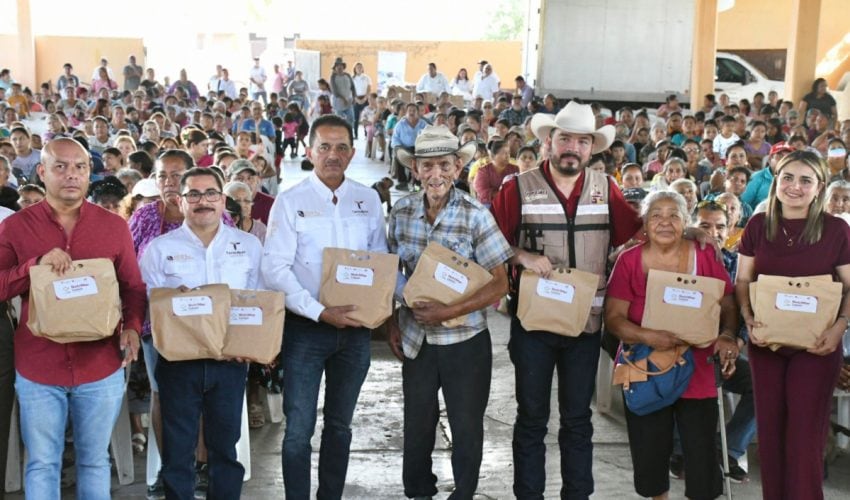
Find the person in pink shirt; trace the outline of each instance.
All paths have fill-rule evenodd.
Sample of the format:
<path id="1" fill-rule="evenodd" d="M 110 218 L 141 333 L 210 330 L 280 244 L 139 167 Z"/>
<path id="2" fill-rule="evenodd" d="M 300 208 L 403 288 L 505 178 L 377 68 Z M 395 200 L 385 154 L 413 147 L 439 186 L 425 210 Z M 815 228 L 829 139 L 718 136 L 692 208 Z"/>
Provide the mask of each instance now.
<path id="1" fill-rule="evenodd" d="M 637 415 L 627 407 L 625 412 L 634 472 L 635 491 L 642 497 L 666 498 L 669 491 L 668 465 L 673 448 L 674 421 L 676 422 L 683 446 L 685 470 L 685 496 L 689 498 L 715 498 L 722 493 L 722 479 L 716 456 L 715 432 L 718 421 L 713 354 L 719 354 L 724 378 L 732 375 L 738 353 L 737 335 L 738 317 L 732 285 L 723 265 L 716 257 L 713 247 L 702 248 L 683 237 L 689 216 L 684 198 L 671 190 L 651 193 L 643 202 L 641 212 L 647 241 L 625 251 L 619 256 L 609 280 L 605 305 L 605 321 L 607 328 L 625 344 L 644 344 L 658 351 L 684 347 L 684 343 L 670 332 L 642 327 L 649 269 L 653 269 L 711 277 L 724 282 L 724 295 L 720 302 L 721 312 L 719 334 L 714 344 L 701 348 L 690 346 L 695 368 L 685 392 L 669 406 L 644 415 Z"/>
<path id="2" fill-rule="evenodd" d="M 474 188 L 478 201 L 489 207 L 493 199 L 498 192 L 506 176 L 519 173 L 518 167 L 510 162 L 510 150 L 508 142 L 501 140 L 495 140 L 490 143 L 489 149 L 491 162 L 485 165 L 479 169 L 474 179 Z"/>

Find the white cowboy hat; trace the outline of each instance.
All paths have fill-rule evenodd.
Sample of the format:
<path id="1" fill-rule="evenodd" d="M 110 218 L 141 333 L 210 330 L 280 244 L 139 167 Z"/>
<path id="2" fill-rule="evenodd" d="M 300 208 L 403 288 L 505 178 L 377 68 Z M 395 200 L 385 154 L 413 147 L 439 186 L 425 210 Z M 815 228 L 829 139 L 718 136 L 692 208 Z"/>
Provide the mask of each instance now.
<path id="1" fill-rule="evenodd" d="M 552 129 L 556 128 L 571 133 L 593 135 L 592 154 L 596 154 L 607 149 L 615 138 L 615 126 L 607 125 L 595 130 L 595 117 L 590 105 L 579 104 L 571 100 L 566 106 L 555 115 L 540 113 L 534 115 L 530 123 L 531 130 L 537 138 L 543 141 L 548 137 Z"/>
<path id="2" fill-rule="evenodd" d="M 414 151 L 402 148 L 398 148 L 397 157 L 398 161 L 406 167 L 410 168 L 410 163 L 413 158 L 419 158 L 438 157 L 448 155 L 456 155 L 464 165 L 470 161 L 477 150 L 476 141 L 470 141 L 459 147 L 458 138 L 445 126 L 426 126 L 417 137 L 415 141 Z"/>

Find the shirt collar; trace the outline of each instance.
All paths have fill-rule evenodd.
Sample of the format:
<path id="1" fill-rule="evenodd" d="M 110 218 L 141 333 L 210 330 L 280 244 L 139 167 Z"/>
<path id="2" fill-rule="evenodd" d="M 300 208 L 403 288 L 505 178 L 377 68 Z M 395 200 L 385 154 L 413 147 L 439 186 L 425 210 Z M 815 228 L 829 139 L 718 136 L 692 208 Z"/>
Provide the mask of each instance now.
<path id="1" fill-rule="evenodd" d="M 347 193 L 349 184 L 346 177 L 335 191 L 333 191 L 319 179 L 314 169 L 308 178 L 315 192 L 320 195 L 323 201 L 332 202 L 334 197 L 336 197 L 338 202 Z"/>
<path id="2" fill-rule="evenodd" d="M 195 233 L 189 228 L 185 218 L 178 230 L 183 231 L 184 236 L 194 243 L 201 247 L 205 247 L 203 243 Z M 220 222 L 218 229 L 215 236 L 211 241 L 209 247 L 213 247 L 221 236 L 223 231 L 222 229 L 223 223 Z"/>

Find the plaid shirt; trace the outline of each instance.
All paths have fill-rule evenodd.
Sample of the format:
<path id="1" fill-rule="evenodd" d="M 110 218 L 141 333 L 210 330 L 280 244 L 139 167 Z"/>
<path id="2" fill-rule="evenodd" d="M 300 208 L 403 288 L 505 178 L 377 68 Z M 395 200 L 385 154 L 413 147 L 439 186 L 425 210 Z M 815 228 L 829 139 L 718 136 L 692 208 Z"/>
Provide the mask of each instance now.
<path id="1" fill-rule="evenodd" d="M 506 262 L 514 254 L 489 211 L 468 195 L 456 189 L 452 189 L 447 204 L 437 216 L 433 225 L 428 222 L 425 209 L 424 192 L 407 196 L 395 204 L 390 215 L 388 242 L 390 252 L 398 254 L 403 270 L 397 290 L 401 290 L 413 272 L 421 255 L 430 241 L 434 241 L 466 258 L 471 259 L 486 269 L 491 269 Z M 412 359 L 416 358 L 424 340 L 433 345 L 448 345 L 466 341 L 488 327 L 483 309 L 469 313 L 465 325 L 451 328 L 425 326 L 416 322 L 410 309 L 403 303 L 399 315 L 400 329 L 402 333 L 402 345 L 405 356 Z"/>

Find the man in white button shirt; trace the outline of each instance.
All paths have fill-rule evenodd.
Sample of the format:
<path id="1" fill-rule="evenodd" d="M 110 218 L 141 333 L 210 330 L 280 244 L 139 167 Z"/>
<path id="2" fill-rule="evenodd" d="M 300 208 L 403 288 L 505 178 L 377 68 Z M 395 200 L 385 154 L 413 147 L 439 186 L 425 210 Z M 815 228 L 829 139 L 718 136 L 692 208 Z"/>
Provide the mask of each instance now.
<path id="1" fill-rule="evenodd" d="M 437 98 L 441 93 L 449 91 L 449 82 L 443 74 L 438 72 L 435 63 L 428 63 L 428 72 L 421 77 L 417 85 L 417 92 L 427 92 L 433 95 L 432 99 Z"/>
<path id="2" fill-rule="evenodd" d="M 201 416 L 204 421 L 204 437 L 208 451 L 209 483 L 207 493 L 208 498 L 239 498 L 245 469 L 237 460 L 236 444 L 240 437 L 242 411 L 248 364 L 240 360 L 222 361 L 208 359 L 171 362 L 160 356 L 155 374 L 158 384 L 162 418 L 162 477 L 166 498 L 191 499 L 195 497 L 195 471 L 194 460 Z M 213 169 L 194 167 L 181 177 L 181 208 L 185 217 L 182 227 L 154 239 L 144 252 L 139 266 L 149 291 L 161 287 L 175 288 L 183 286 L 190 288 L 212 283 L 224 283 L 235 289 L 257 289 L 262 246 L 255 236 L 220 223 L 225 204 L 222 178 Z"/>
<path id="3" fill-rule="evenodd" d="M 484 66 L 481 78 L 475 82 L 473 93 L 474 98 L 480 96 L 486 101 L 488 100 L 492 101 L 495 93 L 499 91 L 500 83 L 497 75 L 494 73 L 491 65 L 487 62 Z"/>
<path id="4" fill-rule="evenodd" d="M 342 498 L 351 438 L 350 426 L 359 393 L 370 363 L 370 331 L 347 316 L 354 306 L 327 307 L 318 301 L 322 267 L 322 251 L 327 247 L 388 252 L 383 212 L 377 192 L 346 177 L 345 172 L 354 154 L 352 129 L 347 120 L 335 115 L 325 115 L 314 121 L 311 128 L 307 156 L 315 166 L 310 176 L 278 196 L 272 208 L 261 267 L 264 286 L 285 292 L 287 313 L 283 338 L 284 408 L 286 425 L 282 448 L 282 462 L 285 497 L 295 499 L 308 499 L 310 495 L 311 440 L 316 424 L 319 387 L 324 372 L 325 378 L 324 420 L 320 450 L 317 498 Z"/>

